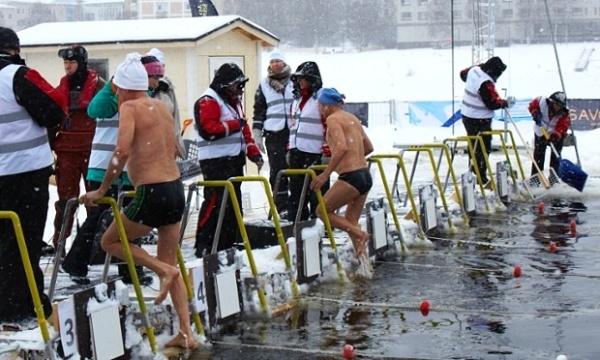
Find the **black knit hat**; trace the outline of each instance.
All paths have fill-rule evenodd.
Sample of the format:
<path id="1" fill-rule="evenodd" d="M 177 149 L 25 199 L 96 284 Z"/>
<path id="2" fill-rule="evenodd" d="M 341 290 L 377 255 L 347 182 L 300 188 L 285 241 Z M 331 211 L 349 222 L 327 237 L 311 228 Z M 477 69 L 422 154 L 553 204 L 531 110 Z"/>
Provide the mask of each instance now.
<path id="1" fill-rule="evenodd" d="M 493 78 L 496 79 L 505 71 L 507 67 L 502 61 L 500 57 L 494 56 L 486 61 L 485 63 L 481 65 L 481 69 Z"/>
<path id="2" fill-rule="evenodd" d="M 569 110 L 567 107 L 567 99 L 565 93 L 561 91 L 557 91 L 555 92 L 549 96 L 549 100 L 559 105 L 563 109 L 567 111 Z"/>
<path id="3" fill-rule="evenodd" d="M 20 42 L 18 37 L 16 33 L 12 29 L 4 27 L 0 27 L 0 50 L 20 50 Z"/>
<path id="4" fill-rule="evenodd" d="M 249 79 L 245 76 L 243 72 L 237 64 L 233 63 L 226 63 L 222 65 L 217 71 L 210 86 L 216 91 L 220 90 L 234 84 L 245 84 Z"/>
<path id="5" fill-rule="evenodd" d="M 311 61 L 306 61 L 299 65 L 296 70 L 291 76 L 291 80 L 294 84 L 294 92 L 297 97 L 299 93 L 299 86 L 298 79 L 303 78 L 307 80 L 311 83 L 312 91 L 315 92 L 322 88 L 322 81 L 320 71 L 318 66 L 315 62 Z"/>

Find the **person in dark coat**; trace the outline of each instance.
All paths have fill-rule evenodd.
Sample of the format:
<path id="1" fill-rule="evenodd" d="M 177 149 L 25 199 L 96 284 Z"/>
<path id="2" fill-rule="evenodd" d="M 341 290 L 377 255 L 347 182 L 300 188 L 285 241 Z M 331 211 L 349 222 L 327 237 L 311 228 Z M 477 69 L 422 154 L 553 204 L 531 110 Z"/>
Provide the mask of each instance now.
<path id="1" fill-rule="evenodd" d="M 254 138 L 261 152 L 268 154 L 269 168 L 269 180 L 273 191 L 275 186 L 277 174 L 287 167 L 286 156 L 289 138 L 288 118 L 290 117 L 290 108 L 293 101 L 293 84 L 290 80 L 291 70 L 284 57 L 280 51 L 273 51 L 270 55 L 270 61 L 267 70 L 268 74 L 266 78 L 262 80 L 257 89 L 255 95 L 253 125 L 253 132 Z M 273 195 L 279 212 L 283 214 L 287 211 L 288 195 L 288 181 L 287 177 L 281 177 L 278 193 Z"/>
<path id="2" fill-rule="evenodd" d="M 196 125 L 201 138 L 199 142 L 199 158 L 204 180 L 225 180 L 235 176 L 243 176 L 243 168 L 246 162 L 246 157 L 260 168 L 263 164 L 263 160 L 246 120 L 242 103 L 242 97 L 245 86 L 248 79 L 236 63 L 225 63 L 217 71 L 209 87 L 194 105 L 194 113 Z M 228 203 L 219 240 L 214 238 L 223 191 L 223 188 L 216 188 L 204 187 L 204 199 L 198 218 L 198 224 L 196 234 L 196 256 L 201 257 L 206 253 L 210 253 L 215 240 L 219 241 L 217 250 L 222 250 L 232 247 L 236 241 L 239 232 L 232 206 Z M 241 196 L 240 183 L 233 184 L 241 208 Z"/>
<path id="3" fill-rule="evenodd" d="M 473 136 L 477 135 L 481 132 L 490 131 L 492 119 L 494 115 L 494 110 L 511 107 L 514 103 L 514 98 L 502 99 L 499 95 L 496 89 L 495 84 L 497 80 L 505 70 L 506 66 L 502 61 L 500 57 L 494 56 L 482 64 L 469 67 L 460 72 L 460 77 L 466 84 L 461 108 L 461 112 L 464 126 L 466 131 L 469 136 Z M 487 170 L 483 150 L 474 140 L 470 143 L 475 149 L 475 154 L 476 162 L 483 184 L 488 183 Z M 482 136 L 486 152 L 489 154 L 491 147 L 491 135 Z"/>
<path id="4" fill-rule="evenodd" d="M 318 91 L 322 88 L 321 74 L 317 64 L 309 60 L 299 65 L 291 77 L 294 84 L 294 98 L 288 123 L 290 130 L 289 147 L 287 157 L 289 169 L 305 169 L 315 165 L 321 165 L 323 157 L 330 157 L 331 153 L 325 141 L 326 125 L 325 119 L 320 113 L 317 98 Z M 294 176 L 289 178 L 289 191 L 290 189 L 288 221 L 296 221 L 304 181 L 302 176 Z M 317 200 L 313 192 L 309 188 L 299 219 L 306 220 L 310 218 L 316 218 Z M 324 193 L 329 186 L 328 181 L 320 190 Z"/>
<path id="5" fill-rule="evenodd" d="M 543 170 L 545 161 L 546 148 L 552 144 L 560 156 L 562 150 L 564 139 L 570 126 L 569 110 L 567 107 L 567 102 L 566 95 L 561 91 L 556 91 L 548 97 L 539 96 L 533 99 L 529 104 L 529 111 L 535 123 L 534 128 L 535 137 L 534 142 L 534 159 L 540 169 Z M 550 165 L 558 175 L 559 160 L 553 152 L 551 153 Z M 532 164 L 531 175 L 537 174 L 537 168 Z M 549 138 L 544 137 L 544 130 Z"/>
<path id="6" fill-rule="evenodd" d="M 53 245 L 55 249 L 62 224 L 64 211 L 67 200 L 79 196 L 79 190 L 81 179 L 85 181 L 96 124 L 94 120 L 87 115 L 87 107 L 94 96 L 101 90 L 105 83 L 94 70 L 87 68 L 88 53 L 83 46 L 75 45 L 59 50 L 58 55 L 63 61 L 66 75 L 61 78 L 57 91 L 61 92 L 68 102 L 68 116 L 59 126 L 52 147 L 56 155 L 56 181 L 59 199 L 55 204 L 56 213 L 54 223 L 55 232 L 53 238 Z M 72 223 L 73 213 L 69 213 L 66 224 Z M 86 190 L 90 190 L 89 185 L 85 182 Z M 70 226 L 66 234 L 70 234 Z"/>
<path id="7" fill-rule="evenodd" d="M 0 209 L 16 212 L 20 219 L 38 292 L 41 298 L 44 313 L 48 317 L 52 311 L 49 299 L 44 293 L 44 284 L 43 273 L 39 265 L 42 249 L 44 228 L 47 215 L 49 196 L 48 188 L 53 158 L 50 147 L 47 129 L 55 127 L 65 119 L 66 101 L 38 72 L 25 66 L 25 62 L 20 56 L 20 44 L 18 36 L 12 29 L 0 27 Z M 8 219 L 0 219 L 0 322 L 15 321 L 35 317 L 34 307 L 12 224 Z"/>

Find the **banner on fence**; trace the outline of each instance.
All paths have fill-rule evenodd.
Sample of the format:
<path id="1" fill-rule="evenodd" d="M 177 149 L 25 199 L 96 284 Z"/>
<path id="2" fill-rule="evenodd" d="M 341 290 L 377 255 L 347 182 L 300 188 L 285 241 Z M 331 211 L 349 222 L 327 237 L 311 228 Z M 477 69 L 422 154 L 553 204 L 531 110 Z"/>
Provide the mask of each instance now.
<path id="1" fill-rule="evenodd" d="M 570 109 L 570 118 L 572 122 L 572 126 L 574 130 L 592 130 L 600 127 L 600 99 L 571 99 L 567 102 Z"/>
<path id="2" fill-rule="evenodd" d="M 344 103 L 344 110 L 348 112 L 352 113 L 358 118 L 359 118 L 363 126 L 368 127 L 369 113 L 369 104 L 365 102 L 366 103 Z"/>

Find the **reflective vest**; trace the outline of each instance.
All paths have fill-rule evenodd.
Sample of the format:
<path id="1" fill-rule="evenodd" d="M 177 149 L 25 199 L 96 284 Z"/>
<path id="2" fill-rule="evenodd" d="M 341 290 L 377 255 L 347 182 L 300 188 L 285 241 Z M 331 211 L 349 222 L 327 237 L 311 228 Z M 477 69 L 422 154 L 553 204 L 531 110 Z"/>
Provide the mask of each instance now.
<path id="1" fill-rule="evenodd" d="M 242 128 L 237 132 L 216 140 L 208 141 L 202 138 L 198 142 L 198 156 L 200 160 L 211 159 L 228 156 L 238 156 L 245 148 L 245 142 L 242 135 Z M 220 108 L 220 121 L 222 122 L 233 119 L 240 119 L 240 117 L 234 109 L 230 105 L 226 104 L 222 98 L 212 88 L 208 88 L 201 97 L 207 96 L 217 101 Z"/>
<path id="2" fill-rule="evenodd" d="M 267 107 L 266 114 L 266 118 L 263 124 L 263 130 L 275 132 L 282 130 L 285 126 L 288 119 L 290 107 L 293 101 L 293 85 L 291 81 L 288 81 L 284 89 L 283 93 L 278 92 L 273 89 L 269 83 L 268 78 L 264 78 L 260 84 L 262 92 L 265 98 Z"/>
<path id="3" fill-rule="evenodd" d="M 557 124 L 561 117 L 561 115 L 556 115 L 550 118 L 549 114 L 549 110 L 546 97 L 539 96 L 539 103 L 540 111 L 542 116 L 541 121 L 542 126 L 544 127 L 548 134 L 552 134 L 554 131 Z M 536 136 L 540 137 L 544 136 L 539 125 L 535 124 L 534 127 L 534 131 Z"/>
<path id="4" fill-rule="evenodd" d="M 486 119 L 493 118 L 494 114 L 494 111 L 487 108 L 479 94 L 479 90 L 483 82 L 488 81 L 494 82 L 493 79 L 478 66 L 473 66 L 468 72 L 464 95 L 461 108 L 462 115 L 476 119 Z"/>
<path id="5" fill-rule="evenodd" d="M 324 141 L 324 130 L 318 105 L 317 99 L 312 96 L 307 100 L 302 110 L 300 107 L 300 99 L 295 99 L 292 108 L 292 114 L 291 119 L 288 123 L 290 129 L 289 146 L 290 149 L 296 148 L 302 151 L 315 154 L 321 154 Z"/>
<path id="6" fill-rule="evenodd" d="M 97 169 L 106 170 L 112 157 L 114 151 L 116 147 L 118 137 L 119 117 L 118 113 L 111 118 L 105 119 L 97 119 L 96 124 L 96 130 L 94 135 L 88 167 L 91 169 Z"/>
<path id="7" fill-rule="evenodd" d="M 14 76 L 21 65 L 14 65 L 10 64 L 0 70 L 0 176 L 16 174 L 38 170 L 52 165 L 53 159 L 49 144 L 46 128 L 39 125 L 34 121 L 25 108 L 16 102 L 13 86 Z"/>

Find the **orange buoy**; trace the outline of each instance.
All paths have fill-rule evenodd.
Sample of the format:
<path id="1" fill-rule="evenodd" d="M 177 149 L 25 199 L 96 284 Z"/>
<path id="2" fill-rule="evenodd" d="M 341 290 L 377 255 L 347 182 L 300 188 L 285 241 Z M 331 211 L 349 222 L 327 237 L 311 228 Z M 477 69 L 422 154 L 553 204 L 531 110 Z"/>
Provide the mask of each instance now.
<path id="1" fill-rule="evenodd" d="M 522 269 L 520 265 L 515 265 L 513 272 L 513 274 L 515 278 L 519 278 L 522 274 Z"/>
<path id="2" fill-rule="evenodd" d="M 549 245 L 549 251 L 552 253 L 556 253 L 558 249 L 556 243 L 553 241 L 551 241 Z"/>
<path id="3" fill-rule="evenodd" d="M 342 354 L 345 360 L 346 359 L 353 359 L 355 356 L 355 352 L 354 347 L 350 344 L 345 344 L 343 348 Z"/>
<path id="4" fill-rule="evenodd" d="M 422 301 L 422 302 L 420 305 L 420 311 L 423 316 L 427 316 L 430 310 L 430 304 L 428 300 L 426 299 Z"/>

